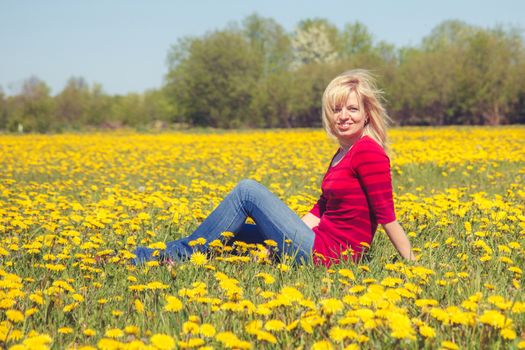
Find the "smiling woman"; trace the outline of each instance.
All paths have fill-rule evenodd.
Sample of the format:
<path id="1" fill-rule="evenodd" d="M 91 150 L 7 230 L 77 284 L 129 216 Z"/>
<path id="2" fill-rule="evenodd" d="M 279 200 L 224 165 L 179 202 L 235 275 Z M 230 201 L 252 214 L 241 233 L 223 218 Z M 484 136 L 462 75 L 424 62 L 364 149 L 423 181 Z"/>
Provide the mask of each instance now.
<path id="1" fill-rule="evenodd" d="M 303 217 L 315 233 L 314 251 L 316 260 L 328 265 L 350 252 L 353 260 L 359 260 L 370 246 L 378 224 L 382 224 L 394 246 L 404 258 L 413 259 L 409 241 L 404 231 L 396 219 L 393 201 L 389 159 L 384 150 L 386 139 L 386 126 L 389 118 L 380 100 L 381 92 L 375 85 L 373 77 L 365 70 L 351 70 L 336 77 L 329 83 L 323 95 L 323 106 L 322 119 L 327 133 L 338 141 L 340 148 L 335 154 L 322 182 L 322 193 L 317 203 L 308 214 Z"/>
<path id="2" fill-rule="evenodd" d="M 340 143 L 347 150 L 357 139 L 364 135 L 368 135 L 385 148 L 387 122 L 391 121 L 381 102 L 381 91 L 375 85 L 373 77 L 366 70 L 356 69 L 341 74 L 330 82 L 323 95 L 323 102 L 322 119 L 326 132 Z"/>
<path id="3" fill-rule="evenodd" d="M 322 193 L 318 201 L 302 219 L 264 186 L 253 180 L 242 180 L 190 236 L 167 243 L 165 251 L 160 256 L 161 260 L 172 261 L 189 258 L 198 251 L 206 250 L 209 244 L 222 238 L 224 232 L 232 232 L 235 240 L 251 243 L 264 243 L 270 240 L 275 242 L 282 255 L 292 256 L 296 262 L 305 262 L 312 259 L 315 263 L 328 265 L 349 259 L 359 261 L 364 255 L 372 242 L 378 224 L 382 224 L 394 246 L 404 258 L 413 259 L 410 244 L 404 231 L 396 220 L 393 202 L 389 159 L 384 150 L 388 117 L 379 99 L 380 94 L 369 73 L 363 70 L 353 70 L 336 77 L 327 87 L 323 96 L 323 122 L 327 132 L 339 142 L 340 148 L 335 154 L 322 182 Z M 153 259 L 157 254 L 154 248 L 139 247 L 135 251 L 137 264 Z M 249 216 L 255 221 L 255 225 L 244 223 Z"/>

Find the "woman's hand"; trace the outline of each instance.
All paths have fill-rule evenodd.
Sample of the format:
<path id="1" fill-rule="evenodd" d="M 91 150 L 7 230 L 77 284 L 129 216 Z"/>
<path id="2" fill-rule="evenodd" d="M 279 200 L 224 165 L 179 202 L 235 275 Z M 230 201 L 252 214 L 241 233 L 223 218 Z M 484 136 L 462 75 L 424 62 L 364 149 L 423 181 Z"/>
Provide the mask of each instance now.
<path id="1" fill-rule="evenodd" d="M 312 229 L 318 225 L 320 221 L 320 218 L 317 217 L 310 212 L 306 214 L 300 219 L 311 229 Z"/>
<path id="2" fill-rule="evenodd" d="M 408 260 L 412 261 L 416 260 L 411 249 L 411 245 L 409 240 L 405 232 L 397 220 L 386 224 L 382 225 L 390 240 L 402 257 Z"/>

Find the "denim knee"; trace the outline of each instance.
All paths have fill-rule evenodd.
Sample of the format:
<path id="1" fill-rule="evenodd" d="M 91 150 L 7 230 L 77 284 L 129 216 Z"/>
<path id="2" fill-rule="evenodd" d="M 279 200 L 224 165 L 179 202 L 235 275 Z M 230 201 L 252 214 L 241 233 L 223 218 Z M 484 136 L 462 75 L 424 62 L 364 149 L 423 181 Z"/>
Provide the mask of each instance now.
<path id="1" fill-rule="evenodd" d="M 237 184 L 235 190 L 239 191 L 242 193 L 249 193 L 253 192 L 253 190 L 261 187 L 261 185 L 256 181 L 252 179 L 243 179 Z"/>

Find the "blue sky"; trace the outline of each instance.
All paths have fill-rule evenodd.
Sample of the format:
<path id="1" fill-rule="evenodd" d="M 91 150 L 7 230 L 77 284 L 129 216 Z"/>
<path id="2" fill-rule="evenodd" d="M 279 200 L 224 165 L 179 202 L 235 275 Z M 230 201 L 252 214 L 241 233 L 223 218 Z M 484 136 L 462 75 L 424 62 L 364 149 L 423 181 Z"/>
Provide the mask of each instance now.
<path id="1" fill-rule="evenodd" d="M 439 23 L 448 19 L 459 19 L 471 24 L 487 27 L 498 25 L 509 25 L 525 28 L 525 1 L 515 0 L 482 1 L 464 0 L 418 1 L 414 0 L 382 1 L 377 0 L 355 1 L 331 0 L 316 1 L 310 0 L 222 0 L 163 1 L 159 0 L 48 0 L 0 0 L 0 86 L 7 95 L 17 93 L 23 81 L 34 74 L 51 86 L 53 95 L 61 91 L 70 76 L 82 76 L 91 84 L 95 82 L 102 84 L 105 92 L 112 94 L 122 94 L 160 87 L 167 70 L 165 59 L 170 46 L 183 36 L 199 36 L 209 31 L 223 28 L 230 22 L 240 21 L 252 13 L 273 18 L 291 32 L 300 20 L 319 17 L 327 19 L 341 28 L 347 23 L 358 20 L 366 25 L 377 41 L 384 40 L 397 46 L 416 45 Z"/>

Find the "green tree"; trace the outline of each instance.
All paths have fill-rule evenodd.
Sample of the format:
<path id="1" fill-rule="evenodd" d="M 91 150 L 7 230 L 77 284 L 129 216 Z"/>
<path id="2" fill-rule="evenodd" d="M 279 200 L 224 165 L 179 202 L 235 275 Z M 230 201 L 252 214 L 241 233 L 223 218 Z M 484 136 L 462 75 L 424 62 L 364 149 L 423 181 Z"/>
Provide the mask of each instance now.
<path id="1" fill-rule="evenodd" d="M 170 70 L 167 75 L 167 88 L 169 93 L 177 103 L 179 113 L 185 116 L 190 123 L 194 125 L 221 127 L 234 127 L 246 125 L 249 119 L 249 113 L 248 108 L 251 102 L 252 95 L 262 71 L 262 61 L 250 43 L 242 33 L 236 30 L 228 29 L 207 34 L 203 38 L 182 40 L 173 48 L 168 56 Z"/>
<path id="2" fill-rule="evenodd" d="M 4 130 L 7 128 L 8 116 L 8 112 L 7 101 L 3 90 L 0 86 L 0 130 Z"/>
<path id="3" fill-rule="evenodd" d="M 84 125 L 96 127 L 100 126 L 106 121 L 110 119 L 111 107 L 112 98 L 105 93 L 101 84 L 95 82 L 90 89 L 89 98 L 89 102 L 86 117 L 85 123 Z"/>
<path id="4" fill-rule="evenodd" d="M 9 105 L 10 112 L 8 124 L 8 129 L 13 131 L 22 129 L 28 132 L 45 132 L 53 129 L 56 125 L 55 116 L 54 103 L 53 99 L 50 95 L 50 89 L 45 82 L 34 76 L 25 80 L 22 87 L 21 93 L 12 97 L 9 101 Z"/>
<path id="5" fill-rule="evenodd" d="M 56 111 L 56 118 L 61 127 L 78 128 L 85 124 L 88 118 L 90 99 L 90 92 L 88 84 L 84 78 L 80 77 L 71 77 L 62 91 L 55 97 Z"/>
<path id="6" fill-rule="evenodd" d="M 146 118 L 149 122 L 161 121 L 166 122 L 176 122 L 175 115 L 176 117 L 176 105 L 172 104 L 168 98 L 165 90 L 161 89 L 152 89 L 144 93 L 144 111 Z"/>
<path id="7" fill-rule="evenodd" d="M 293 58 L 293 54 L 290 37 L 288 36 L 283 27 L 274 20 L 270 18 L 264 18 L 257 15 L 253 14 L 243 20 L 243 32 L 249 41 L 257 56 L 262 59 L 262 71 L 264 75 L 285 71 L 288 69 Z"/>
<path id="8" fill-rule="evenodd" d="M 346 24 L 344 29 L 340 35 L 340 45 L 339 43 L 340 50 L 340 54 L 341 58 L 347 58 L 353 55 L 367 53 L 371 51 L 373 47 L 373 38 L 367 27 L 363 23 L 356 21 L 357 22 Z"/>
<path id="9" fill-rule="evenodd" d="M 435 125 L 441 125 L 453 122 L 454 111 L 451 107 L 455 100 L 458 83 L 458 76 L 461 66 L 458 62 L 455 55 L 451 49 L 427 52 L 416 49 L 408 49 L 403 51 L 393 86 L 392 86 L 389 98 L 392 104 L 395 116 L 400 124 Z"/>
<path id="10" fill-rule="evenodd" d="M 433 28 L 430 34 L 423 38 L 421 46 L 422 50 L 427 51 L 438 51 L 452 47 L 459 47 L 465 44 L 467 39 L 469 38 L 476 29 L 472 26 L 460 20 L 447 20 L 442 22 Z"/>
<path id="11" fill-rule="evenodd" d="M 467 40 L 467 49 L 464 57 L 461 89 L 463 100 L 463 106 L 465 111 L 474 117 L 474 123 L 496 125 L 505 120 L 505 114 L 509 112 L 511 106 L 517 99 L 521 81 L 517 79 L 518 64 L 523 61 L 523 41 L 517 31 L 506 31 L 500 28 L 490 30 L 478 29 Z"/>
<path id="12" fill-rule="evenodd" d="M 486 29 L 472 26 L 459 21 L 445 21 L 432 30 L 429 36 L 424 38 L 420 47 L 401 51 L 400 61 L 393 91 L 396 113 L 403 124 L 498 124 L 505 120 L 505 113 L 510 112 L 513 104 L 517 99 L 520 83 L 516 72 L 523 59 L 523 40 L 516 30 Z"/>
<path id="13" fill-rule="evenodd" d="M 112 97 L 110 116 L 110 121 L 117 126 L 123 125 L 133 127 L 146 125 L 149 121 L 147 118 L 144 106 L 144 97 L 142 94 L 134 93 L 130 93 L 125 95 L 117 95 Z"/>
<path id="14" fill-rule="evenodd" d="M 324 63 L 334 63 L 339 57 L 339 40 L 338 42 L 339 33 L 338 28 L 325 19 L 307 19 L 298 23 L 292 38 L 292 45 L 294 52 L 294 57 L 293 66 L 296 67 L 307 64 Z"/>

